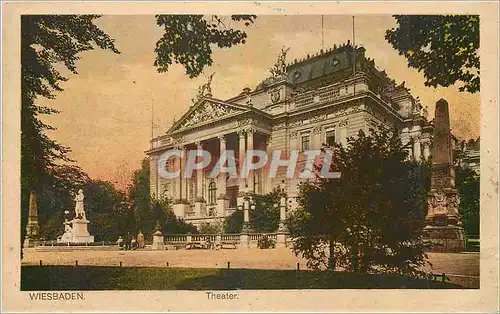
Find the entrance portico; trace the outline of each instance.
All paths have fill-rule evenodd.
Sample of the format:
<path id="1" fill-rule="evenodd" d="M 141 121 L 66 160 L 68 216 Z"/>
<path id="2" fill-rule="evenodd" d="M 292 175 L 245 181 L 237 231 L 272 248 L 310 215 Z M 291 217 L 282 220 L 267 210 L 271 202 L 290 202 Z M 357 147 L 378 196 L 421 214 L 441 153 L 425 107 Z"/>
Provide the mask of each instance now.
<path id="1" fill-rule="evenodd" d="M 162 195 L 173 200 L 173 209 L 176 216 L 188 220 L 194 220 L 225 217 L 233 213 L 244 196 L 257 192 L 265 183 L 262 173 L 264 169 L 254 170 L 250 169 L 247 177 L 243 179 L 241 173 L 246 151 L 257 147 L 266 150 L 265 144 L 270 136 L 271 127 L 266 125 L 266 114 L 261 114 L 250 106 L 237 105 L 238 112 L 225 119 L 220 119 L 211 123 L 207 116 L 207 123 L 190 127 L 185 127 L 193 116 L 197 116 L 197 109 L 193 108 L 167 132 L 168 136 L 160 137 L 148 153 L 155 156 L 155 161 L 158 167 L 166 167 L 169 172 L 180 170 L 180 175 L 174 178 L 162 178 L 157 169 L 157 177 L 156 195 Z M 186 177 L 186 161 L 190 150 L 207 151 L 211 157 L 210 163 L 202 169 L 195 169 L 191 177 Z M 210 175 L 220 158 L 225 153 L 230 159 L 233 155 L 237 170 L 237 178 L 226 172 L 219 172 L 215 178 Z M 184 158 L 172 157 L 167 160 L 161 160 L 162 155 L 175 148 L 183 152 Z M 208 107 L 214 112 L 212 100 L 204 99 L 201 104 L 195 105 L 199 109 L 203 104 Z M 215 106 L 228 106 L 232 109 L 233 105 L 215 103 Z M 196 162 L 201 162 L 202 157 L 200 152 L 196 158 Z M 225 162 L 223 166 L 227 167 L 229 162 Z M 217 122 L 224 120 L 223 124 Z M 226 109 L 225 113 L 232 110 Z"/>

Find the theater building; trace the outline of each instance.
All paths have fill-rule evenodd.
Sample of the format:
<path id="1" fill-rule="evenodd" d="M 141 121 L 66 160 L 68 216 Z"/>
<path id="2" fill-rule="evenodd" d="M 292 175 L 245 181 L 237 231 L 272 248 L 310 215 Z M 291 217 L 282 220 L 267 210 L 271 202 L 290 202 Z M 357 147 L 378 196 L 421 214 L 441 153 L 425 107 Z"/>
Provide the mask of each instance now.
<path id="1" fill-rule="evenodd" d="M 411 158 L 418 160 L 430 156 L 430 137 L 432 127 L 427 120 L 426 110 L 403 84 L 398 85 L 382 71 L 378 70 L 373 60 L 365 57 L 365 49 L 347 44 L 336 47 L 288 64 L 284 73 L 266 78 L 252 89 L 244 87 L 241 93 L 229 99 L 219 99 L 214 95 L 208 94 L 195 104 L 162 135 L 152 139 L 147 153 L 150 160 L 150 192 L 157 197 L 167 197 L 173 200 L 175 214 L 196 225 L 205 222 L 220 221 L 239 208 L 245 195 L 269 193 L 276 188 L 285 188 L 288 196 L 288 209 L 294 210 L 298 179 L 286 179 L 286 168 L 280 168 L 275 178 L 267 178 L 267 168 L 251 171 L 247 179 L 230 178 L 227 174 L 212 178 L 208 176 L 221 152 L 232 149 L 235 153 L 236 163 L 238 167 L 246 150 L 255 149 L 267 151 L 270 157 L 275 149 L 284 151 L 320 149 L 324 143 L 329 144 L 336 142 L 346 144 L 348 137 L 355 136 L 360 129 L 368 132 L 369 128 L 382 125 L 398 129 L 402 142 L 409 144 Z M 213 157 L 210 165 L 189 178 L 182 176 L 168 180 L 159 175 L 158 170 L 161 154 L 170 149 L 202 149 L 208 151 Z M 185 159 L 176 158 L 161 162 L 160 167 L 185 168 Z"/>

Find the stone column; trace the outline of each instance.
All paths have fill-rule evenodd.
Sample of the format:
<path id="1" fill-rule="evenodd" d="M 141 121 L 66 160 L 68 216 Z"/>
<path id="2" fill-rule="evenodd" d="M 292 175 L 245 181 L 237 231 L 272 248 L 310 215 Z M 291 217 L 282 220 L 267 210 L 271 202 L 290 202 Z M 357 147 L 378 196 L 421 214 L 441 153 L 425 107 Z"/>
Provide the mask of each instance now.
<path id="1" fill-rule="evenodd" d="M 206 200 L 204 199 L 203 192 L 203 183 L 204 175 L 203 177 L 204 170 L 202 169 L 197 169 L 196 172 L 196 186 L 195 209 L 195 216 L 197 217 L 201 217 L 205 216 L 206 212 Z M 198 142 L 195 143 L 198 151 L 202 151 L 203 149 L 202 143 L 198 141 Z M 199 157 L 197 158 L 201 158 L 203 157 Z"/>
<path id="2" fill-rule="evenodd" d="M 181 160 L 182 166 L 181 173 L 183 180 L 183 198 L 184 202 L 187 202 L 188 200 L 189 186 L 189 181 L 187 177 L 185 176 L 186 162 L 187 157 L 186 152 L 187 154 L 187 149 L 184 145 L 182 148 L 184 158 Z"/>
<path id="3" fill-rule="evenodd" d="M 185 165 L 185 156 L 184 154 L 182 158 L 177 158 L 177 164 L 179 168 L 180 172 L 178 183 L 179 196 L 178 201 L 174 203 L 173 208 L 174 214 L 179 218 L 183 218 L 186 212 L 190 210 L 189 204 L 187 202 L 187 187 L 188 189 L 186 178 L 184 177 Z M 185 154 L 185 149 L 184 146 L 179 146 L 177 149 L 181 150 Z"/>
<path id="4" fill-rule="evenodd" d="M 263 171 L 262 181 L 266 184 L 263 186 L 263 190 L 262 190 L 264 194 L 272 191 L 272 180 L 269 176 L 269 166 L 264 167 L 265 171 Z M 266 151 L 270 160 L 271 160 L 272 156 L 272 140 L 270 136 L 265 143 L 266 147 Z M 268 166 L 270 162 L 270 161 L 269 161 Z"/>
<path id="5" fill-rule="evenodd" d="M 430 156 L 430 144 L 429 142 L 425 142 L 423 143 L 424 149 L 424 153 L 423 153 L 425 161 L 426 160 L 428 160 Z"/>
<path id="6" fill-rule="evenodd" d="M 183 179 L 182 170 L 183 172 L 182 164 L 182 160 L 180 157 L 176 157 L 175 161 L 176 163 L 176 171 L 178 168 L 179 172 L 180 170 L 177 184 L 177 201 L 179 202 L 182 200 L 183 196 L 183 186 L 182 177 Z M 182 150 L 182 148 L 181 147 L 177 147 L 177 149 Z"/>
<path id="7" fill-rule="evenodd" d="M 250 170 L 248 174 L 247 183 L 248 187 L 247 188 L 247 192 L 251 193 L 255 193 L 255 183 L 254 170 Z M 254 130 L 250 128 L 247 132 L 247 150 L 253 150 L 254 148 Z M 250 159 L 246 161 L 247 163 L 247 168 L 248 170 L 252 162 Z"/>
<path id="8" fill-rule="evenodd" d="M 243 198 L 245 194 L 246 189 L 245 184 L 246 186 L 246 180 L 242 178 L 241 177 L 241 171 L 244 159 L 245 151 L 246 147 L 245 146 L 245 140 L 246 134 L 243 130 L 239 130 L 241 131 L 238 131 L 239 141 L 238 147 L 239 153 L 238 157 L 239 165 L 239 170 L 238 172 L 239 176 L 238 180 L 239 184 L 239 187 L 237 199 L 237 203 L 238 207 L 243 207 Z"/>
<path id="9" fill-rule="evenodd" d="M 425 239 L 433 245 L 431 250 L 442 252 L 460 252 L 464 250 L 465 246 L 465 236 L 463 228 L 461 226 L 462 218 L 459 212 L 460 197 L 455 187 L 455 176 L 452 157 L 452 141 L 450 127 L 450 121 L 448 104 L 445 100 L 441 99 L 436 104 L 434 128 L 434 141 L 432 149 L 431 184 L 430 191 L 428 194 L 428 212 L 425 218 L 426 222 L 426 226 L 423 231 Z"/>
<path id="10" fill-rule="evenodd" d="M 218 176 L 218 180 L 217 189 L 218 193 L 217 202 L 217 216 L 225 216 L 226 214 L 226 210 L 228 206 L 228 203 L 226 199 L 226 173 L 219 173 Z M 219 158 L 226 150 L 226 139 L 224 135 L 221 135 L 217 138 L 219 139 L 220 147 L 220 153 Z"/>
<path id="11" fill-rule="evenodd" d="M 420 140 L 417 136 L 415 139 L 414 137 L 413 150 L 413 154 L 414 158 L 416 161 L 420 161 L 421 159 L 421 145 Z"/>
<path id="12" fill-rule="evenodd" d="M 249 235 L 248 235 L 250 231 L 249 220 L 249 213 L 250 201 L 248 197 L 244 197 L 243 204 L 244 218 L 242 231 L 240 235 L 240 246 L 246 248 L 250 247 L 249 246 Z"/>
<path id="13" fill-rule="evenodd" d="M 203 190 L 203 169 L 197 169 L 196 174 L 196 199 L 204 199 L 203 193 L 202 188 Z M 203 149 L 201 142 L 196 142 L 196 144 L 197 150 L 201 152 Z M 197 161 L 203 157 L 197 157 L 198 160 Z"/>
<path id="14" fill-rule="evenodd" d="M 286 241 L 286 236 L 288 232 L 285 224 L 286 214 L 287 204 L 287 200 L 285 196 L 282 196 L 280 200 L 280 219 L 279 226 L 277 232 L 277 247 L 285 247 L 287 246 Z"/>

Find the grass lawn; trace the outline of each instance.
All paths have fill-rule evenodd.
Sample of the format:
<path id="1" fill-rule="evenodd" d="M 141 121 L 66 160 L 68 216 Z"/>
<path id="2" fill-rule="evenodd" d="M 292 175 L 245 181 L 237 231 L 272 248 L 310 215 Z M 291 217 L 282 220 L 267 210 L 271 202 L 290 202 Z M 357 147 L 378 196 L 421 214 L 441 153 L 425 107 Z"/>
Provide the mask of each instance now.
<path id="1" fill-rule="evenodd" d="M 333 273 L 310 271 L 279 270 L 239 269 L 174 268 L 142 267 L 67 266 L 21 266 L 21 290 L 25 291 L 40 290 L 225 290 L 248 289 L 333 289 L 337 288 L 350 289 L 370 289 L 374 288 L 397 289 L 401 288 L 422 289 L 457 289 L 462 287 L 455 284 L 423 280 L 416 280 L 401 276 L 383 275 L 373 275 L 346 273 Z"/>

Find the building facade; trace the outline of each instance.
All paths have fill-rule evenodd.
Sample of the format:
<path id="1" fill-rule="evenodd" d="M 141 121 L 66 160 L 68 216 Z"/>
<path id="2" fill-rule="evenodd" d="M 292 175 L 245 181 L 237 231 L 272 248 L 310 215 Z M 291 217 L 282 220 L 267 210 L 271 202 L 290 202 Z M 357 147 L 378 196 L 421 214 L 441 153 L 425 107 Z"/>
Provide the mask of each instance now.
<path id="1" fill-rule="evenodd" d="M 455 142 L 455 159 L 456 165 L 462 168 L 469 169 L 474 172 L 478 177 L 480 174 L 480 138 L 475 139 L 471 139 L 467 141 L 464 140 Z"/>
<path id="2" fill-rule="evenodd" d="M 190 108 L 165 134 L 152 139 L 147 153 L 150 160 L 150 181 L 151 193 L 158 197 L 167 197 L 173 200 L 175 214 L 196 225 L 206 222 L 220 221 L 241 207 L 244 195 L 265 194 L 276 188 L 285 188 L 288 196 L 288 209 L 293 210 L 296 206 L 297 185 L 300 179 L 287 179 L 285 168 L 279 168 L 275 178 L 268 178 L 266 168 L 251 171 L 247 179 L 232 178 L 226 175 L 210 178 L 209 174 L 221 153 L 227 150 L 235 151 L 236 166 L 240 165 L 246 150 L 265 150 L 270 157 L 275 149 L 283 151 L 321 149 L 322 145 L 337 142 L 346 145 L 348 137 L 356 136 L 360 129 L 366 132 L 371 128 L 381 125 L 397 129 L 403 143 L 408 144 L 411 156 L 417 160 L 429 157 L 432 127 L 427 120 L 426 110 L 403 84 L 398 85 L 383 72 L 377 69 L 373 60 L 366 58 L 364 48 L 346 44 L 319 53 L 286 65 L 286 71 L 280 75 L 275 75 L 260 82 L 255 89 L 246 88 L 239 94 L 227 100 L 218 99 L 209 93 Z M 167 162 L 161 161 L 160 156 L 170 149 L 192 150 L 197 149 L 207 150 L 214 157 L 208 166 L 190 178 L 180 177 L 165 180 L 158 172 L 158 166 L 182 170 L 185 166 L 185 158 L 170 158 Z"/>

